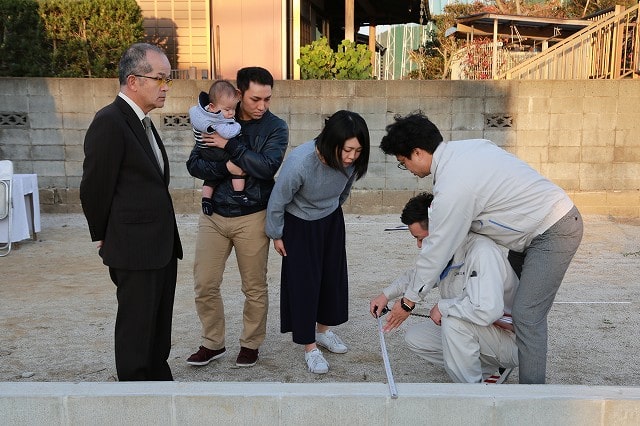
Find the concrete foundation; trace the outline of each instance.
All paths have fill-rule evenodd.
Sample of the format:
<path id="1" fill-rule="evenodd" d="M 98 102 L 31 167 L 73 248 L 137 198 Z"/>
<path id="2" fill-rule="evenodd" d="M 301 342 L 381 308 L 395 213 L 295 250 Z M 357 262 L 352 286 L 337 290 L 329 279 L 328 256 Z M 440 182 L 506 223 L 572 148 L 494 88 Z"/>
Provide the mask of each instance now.
<path id="1" fill-rule="evenodd" d="M 391 400 L 386 383 L 331 383 L 307 384 L 218 382 L 198 383 L 42 383 L 0 383 L 0 425 L 175 425 L 208 424 L 240 425 L 249 424 L 274 425 L 399 425 L 422 424 L 472 425 L 546 425 L 640 425 L 640 388 L 595 386 L 426 384 L 397 384 L 399 397 Z"/>

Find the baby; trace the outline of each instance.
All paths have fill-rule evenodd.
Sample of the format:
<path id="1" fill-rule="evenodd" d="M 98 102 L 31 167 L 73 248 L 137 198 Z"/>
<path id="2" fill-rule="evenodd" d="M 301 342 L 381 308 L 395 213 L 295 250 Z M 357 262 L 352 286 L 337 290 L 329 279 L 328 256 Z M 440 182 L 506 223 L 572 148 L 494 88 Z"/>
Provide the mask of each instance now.
<path id="1" fill-rule="evenodd" d="M 190 108 L 189 113 L 196 145 L 200 158 L 209 161 L 228 161 L 231 157 L 221 148 L 207 146 L 202 140 L 202 133 L 210 134 L 215 132 L 225 139 L 230 139 L 240 134 L 241 126 L 234 119 L 237 104 L 239 100 L 239 92 L 228 80 L 217 80 L 211 86 L 208 94 L 204 92 L 200 93 L 197 105 Z M 203 213 L 210 216 L 213 212 L 213 195 L 215 186 L 221 182 L 206 180 L 202 189 L 202 207 Z M 232 175 L 233 199 L 241 205 L 249 205 L 249 200 L 244 192 L 246 175 Z"/>

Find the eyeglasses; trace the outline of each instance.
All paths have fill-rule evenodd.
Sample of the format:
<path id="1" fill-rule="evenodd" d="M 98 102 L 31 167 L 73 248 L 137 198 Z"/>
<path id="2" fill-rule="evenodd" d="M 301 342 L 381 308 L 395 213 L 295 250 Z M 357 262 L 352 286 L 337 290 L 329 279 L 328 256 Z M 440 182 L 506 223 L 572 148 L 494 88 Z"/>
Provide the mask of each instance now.
<path id="1" fill-rule="evenodd" d="M 397 167 L 401 170 L 408 170 L 405 164 L 403 163 L 405 162 L 398 162 Z"/>
<path id="2" fill-rule="evenodd" d="M 156 80 L 158 86 L 163 86 L 161 85 L 166 84 L 167 86 L 171 86 L 173 82 L 174 81 L 170 78 L 166 77 L 159 77 L 140 75 L 136 74 L 132 74 L 133 76 L 142 78 L 146 78 L 154 80 Z"/>

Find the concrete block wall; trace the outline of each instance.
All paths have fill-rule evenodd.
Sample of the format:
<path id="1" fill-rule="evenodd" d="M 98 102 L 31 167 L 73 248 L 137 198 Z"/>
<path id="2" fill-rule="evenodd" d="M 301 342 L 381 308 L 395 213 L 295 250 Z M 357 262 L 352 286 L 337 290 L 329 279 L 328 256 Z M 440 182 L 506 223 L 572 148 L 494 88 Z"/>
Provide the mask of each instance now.
<path id="1" fill-rule="evenodd" d="M 640 84 L 637 80 L 589 81 L 276 81 L 271 110 L 286 120 L 290 127 L 290 149 L 316 136 L 327 116 L 339 109 L 348 109 L 361 113 L 368 123 L 373 144 L 368 175 L 357 183 L 345 207 L 346 212 L 369 214 L 399 212 L 408 197 L 431 188 L 431 178 L 419 179 L 397 168 L 395 159 L 382 154 L 378 147 L 386 126 L 396 114 L 403 115 L 421 108 L 439 128 L 446 140 L 469 138 L 487 138 L 526 161 L 533 167 L 565 189 L 584 213 L 640 217 Z M 119 89 L 116 79 L 74 79 L 0 78 L 0 159 L 12 159 L 17 173 L 37 173 L 39 178 L 41 210 L 45 212 L 80 212 L 78 189 L 82 171 L 84 133 L 97 110 L 112 101 Z M 208 90 L 210 80 L 178 80 L 171 88 L 165 107 L 151 113 L 171 159 L 171 189 L 178 212 L 197 212 L 199 208 L 199 190 L 201 182 L 188 175 L 185 164 L 193 143 L 187 113 L 200 90 Z"/>
<path id="2" fill-rule="evenodd" d="M 630 426 L 640 424 L 640 390 L 636 388 L 586 386 L 445 384 L 398 384 L 398 399 L 391 399 L 385 383 L 205 383 L 150 382 L 146 383 L 33 383 L 0 383 L 0 424 L 7 425 L 179 425 L 212 424 L 237 425 L 259 424 L 264 425 L 402 425 L 425 424 L 481 425 L 563 425 L 599 426 L 610 425 Z"/>

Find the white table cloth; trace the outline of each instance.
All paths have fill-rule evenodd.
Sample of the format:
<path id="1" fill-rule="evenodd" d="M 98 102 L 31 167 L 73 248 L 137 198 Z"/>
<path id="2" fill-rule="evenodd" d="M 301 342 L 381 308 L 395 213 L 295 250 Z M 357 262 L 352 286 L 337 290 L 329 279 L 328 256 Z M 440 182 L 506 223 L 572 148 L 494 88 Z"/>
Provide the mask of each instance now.
<path id="1" fill-rule="evenodd" d="M 41 231 L 38 184 L 36 174 L 14 174 L 12 178 L 12 197 L 11 228 L 11 241 L 16 242 L 31 238 L 35 238 L 36 234 Z M 4 243 L 8 242 L 8 217 L 0 221 L 0 242 Z"/>

